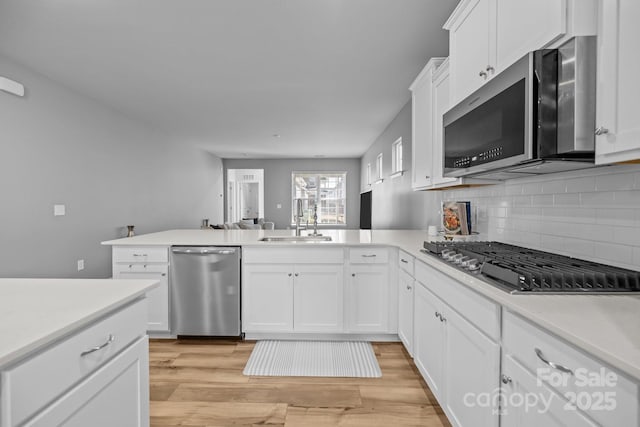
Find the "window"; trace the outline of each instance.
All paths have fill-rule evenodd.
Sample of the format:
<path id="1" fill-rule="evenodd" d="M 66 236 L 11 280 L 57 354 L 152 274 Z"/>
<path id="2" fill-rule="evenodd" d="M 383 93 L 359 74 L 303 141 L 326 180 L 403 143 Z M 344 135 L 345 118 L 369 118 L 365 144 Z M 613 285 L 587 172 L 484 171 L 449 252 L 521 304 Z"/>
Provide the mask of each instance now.
<path id="1" fill-rule="evenodd" d="M 366 169 L 366 184 L 369 186 L 371 186 L 372 182 L 371 167 L 371 163 L 368 163 Z"/>
<path id="2" fill-rule="evenodd" d="M 383 155 L 381 152 L 377 157 L 376 162 L 377 168 L 377 176 L 376 183 L 380 183 L 383 182 L 383 174 L 382 170 L 383 166 Z"/>
<path id="3" fill-rule="evenodd" d="M 317 220 L 319 225 L 346 225 L 346 172 L 292 172 L 292 220 L 291 224 L 295 224 L 296 206 L 296 199 L 302 199 L 303 215 L 300 219 L 301 223 L 313 223 L 314 205 L 317 205 Z"/>
<path id="4" fill-rule="evenodd" d="M 402 165 L 402 138 L 397 139 L 392 145 L 392 175 L 390 176 L 395 176 L 402 175 L 403 170 Z"/>

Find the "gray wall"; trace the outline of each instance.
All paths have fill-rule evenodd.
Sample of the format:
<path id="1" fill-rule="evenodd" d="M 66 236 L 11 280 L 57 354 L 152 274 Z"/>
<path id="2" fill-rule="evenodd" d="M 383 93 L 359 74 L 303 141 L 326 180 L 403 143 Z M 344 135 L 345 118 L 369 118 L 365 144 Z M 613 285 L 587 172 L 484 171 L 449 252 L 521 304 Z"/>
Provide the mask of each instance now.
<path id="1" fill-rule="evenodd" d="M 264 198 L 265 220 L 275 222 L 275 228 L 284 229 L 290 226 L 292 200 L 291 173 L 295 171 L 303 172 L 310 171 L 347 171 L 347 204 L 346 208 L 347 220 L 347 229 L 359 229 L 359 211 L 360 161 L 355 159 L 223 159 L 226 178 L 226 169 L 264 169 L 264 177 L 265 189 Z M 281 208 L 277 209 L 277 204 L 282 204 Z"/>
<path id="2" fill-rule="evenodd" d="M 409 101 L 370 147 L 361 159 L 361 191 L 372 190 L 372 229 L 426 229 L 428 225 L 439 225 L 439 208 L 441 204 L 441 191 L 411 191 L 411 149 L 412 143 L 411 120 L 411 101 Z M 403 169 L 405 173 L 401 176 L 390 178 L 392 157 L 391 148 L 393 143 L 402 136 L 403 152 Z M 379 153 L 383 153 L 383 182 L 367 187 L 366 176 L 367 164 L 371 163 L 372 173 L 372 180 L 375 181 L 376 171 L 376 158 Z"/>
<path id="3" fill-rule="evenodd" d="M 222 220 L 222 160 L 213 155 L 186 144 L 177 144 L 168 137 L 47 79 L 0 56 L 1 74 L 21 82 L 26 86 L 26 97 L 20 98 L 0 92 L 0 114 L 2 126 L 0 132 L 0 277 L 111 277 L 110 248 L 101 246 L 99 242 L 123 236 L 126 224 L 135 224 L 137 233 L 145 233 L 174 228 L 198 228 L 202 218 L 208 217 L 214 222 Z M 53 204 L 66 204 L 67 216 L 53 217 Z M 78 273 L 76 261 L 81 258 L 85 260 L 85 270 Z"/>

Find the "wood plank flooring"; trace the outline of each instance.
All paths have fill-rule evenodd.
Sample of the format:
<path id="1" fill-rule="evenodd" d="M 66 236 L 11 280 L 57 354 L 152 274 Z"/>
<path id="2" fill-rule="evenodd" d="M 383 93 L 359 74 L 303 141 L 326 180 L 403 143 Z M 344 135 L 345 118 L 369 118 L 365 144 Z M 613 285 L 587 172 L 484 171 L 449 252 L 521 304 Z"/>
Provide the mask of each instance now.
<path id="1" fill-rule="evenodd" d="M 374 343 L 374 350 L 382 371 L 382 378 L 271 377 L 244 377 L 242 371 L 256 342 L 246 341 L 191 340 L 150 340 L 150 407 L 152 427 L 190 426 L 195 427 L 268 425 L 273 426 L 386 426 L 418 426 L 437 427 L 450 425 L 438 404 L 400 343 Z"/>

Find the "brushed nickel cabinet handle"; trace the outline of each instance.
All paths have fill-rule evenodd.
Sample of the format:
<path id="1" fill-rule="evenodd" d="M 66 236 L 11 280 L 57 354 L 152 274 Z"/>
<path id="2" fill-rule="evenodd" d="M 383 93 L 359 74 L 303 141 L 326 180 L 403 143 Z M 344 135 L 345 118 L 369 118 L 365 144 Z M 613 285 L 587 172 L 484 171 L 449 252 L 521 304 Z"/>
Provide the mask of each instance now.
<path id="1" fill-rule="evenodd" d="M 606 134 L 610 131 L 608 129 L 602 126 L 600 126 L 596 128 L 594 132 L 597 136 L 605 134 Z"/>
<path id="2" fill-rule="evenodd" d="M 512 378 L 508 376 L 503 374 L 501 377 L 501 380 L 504 385 L 508 384 L 512 382 Z"/>
<path id="3" fill-rule="evenodd" d="M 545 358 L 544 355 L 540 349 L 536 348 L 534 348 L 535 352 L 537 356 L 542 362 L 551 367 L 565 373 L 572 375 L 574 374 L 572 370 L 564 366 L 550 361 Z"/>
<path id="4" fill-rule="evenodd" d="M 115 336 L 111 334 L 109 334 L 108 340 L 104 343 L 98 346 L 90 348 L 89 350 L 84 351 L 79 355 L 82 357 L 100 350 L 106 347 L 110 344 L 115 340 Z"/>
<path id="5" fill-rule="evenodd" d="M 492 73 L 492 75 L 495 71 L 494 67 L 490 66 L 492 65 L 487 65 L 486 70 L 486 71 Z"/>
<path id="6" fill-rule="evenodd" d="M 408 264 L 408 261 L 404 259 L 401 259 L 401 263 L 402 262 L 406 264 Z"/>
<path id="7" fill-rule="evenodd" d="M 479 72 L 479 76 L 484 78 L 485 80 L 487 77 L 488 76 L 486 71 L 482 70 Z"/>

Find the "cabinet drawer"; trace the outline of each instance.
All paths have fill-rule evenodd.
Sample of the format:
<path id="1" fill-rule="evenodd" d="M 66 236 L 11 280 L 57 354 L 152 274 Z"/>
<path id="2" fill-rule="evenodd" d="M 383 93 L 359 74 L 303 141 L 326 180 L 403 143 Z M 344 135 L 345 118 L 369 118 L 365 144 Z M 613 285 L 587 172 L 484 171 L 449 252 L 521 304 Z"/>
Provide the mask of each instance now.
<path id="1" fill-rule="evenodd" d="M 505 354 L 515 359 L 545 383 L 573 401 L 590 416 L 603 425 L 640 425 L 638 385 L 581 350 L 514 314 L 505 310 L 503 325 L 503 345 Z M 600 400 L 604 393 L 614 393 L 615 409 L 598 407 L 607 404 L 607 400 Z M 610 384 L 585 383 L 586 378 L 592 377 L 603 378 L 612 377 Z M 563 372 L 544 363 L 541 358 L 542 356 L 548 361 L 570 369 L 573 374 Z M 540 356 L 536 353 L 536 349 L 540 350 Z"/>
<path id="2" fill-rule="evenodd" d="M 160 265 L 154 264 L 132 263 L 121 263 L 119 264 L 113 264 L 113 274 L 114 278 L 122 278 L 121 275 L 125 274 L 130 276 L 127 278 L 136 278 L 135 275 L 140 274 L 140 278 L 147 278 L 141 275 L 148 273 L 154 274 L 158 274 L 164 277 L 168 274 L 168 264 Z"/>
<path id="3" fill-rule="evenodd" d="M 166 247 L 149 246 L 143 247 L 127 247 L 122 246 L 118 247 L 113 247 L 112 260 L 114 263 L 149 262 L 168 262 L 168 248 Z"/>
<path id="4" fill-rule="evenodd" d="M 407 253 L 401 250 L 399 253 L 399 269 L 403 270 L 413 277 L 414 275 L 414 262 L 415 258 Z"/>
<path id="5" fill-rule="evenodd" d="M 361 248 L 349 248 L 349 257 L 350 263 L 355 264 L 383 264 L 388 262 L 389 254 L 388 248 L 372 247 L 365 247 Z"/>
<path id="6" fill-rule="evenodd" d="M 243 260 L 244 264 L 251 263 L 257 264 L 286 263 L 330 264 L 340 264 L 344 263 L 344 252 L 342 248 L 332 247 L 324 247 L 320 248 L 308 247 L 303 248 L 297 247 L 280 247 L 258 248 L 249 247 L 243 249 Z"/>
<path id="7" fill-rule="evenodd" d="M 434 294 L 440 298 L 477 328 L 496 341 L 500 339 L 500 306 L 496 304 L 479 294 L 467 288 L 462 284 L 420 261 L 415 263 L 415 279 L 422 284 Z"/>
<path id="8" fill-rule="evenodd" d="M 56 344 L 19 365 L 2 373 L 2 382 L 7 392 L 4 398 L 3 409 L 6 408 L 11 418 L 10 426 L 18 425 L 71 387 L 96 370 L 136 339 L 145 335 L 146 317 L 146 302 L 141 299 Z M 114 340 L 97 351 L 82 355 L 82 353 L 107 343 L 111 335 Z"/>

